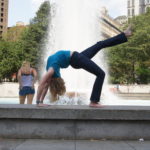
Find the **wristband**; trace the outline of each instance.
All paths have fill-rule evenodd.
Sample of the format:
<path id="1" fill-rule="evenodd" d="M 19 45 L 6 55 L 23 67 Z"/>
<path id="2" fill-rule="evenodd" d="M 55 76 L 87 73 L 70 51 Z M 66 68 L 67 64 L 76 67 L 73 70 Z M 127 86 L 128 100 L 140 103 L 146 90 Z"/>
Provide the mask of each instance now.
<path id="1" fill-rule="evenodd" d="M 44 103 L 42 101 L 38 100 L 37 99 L 36 104 Z"/>

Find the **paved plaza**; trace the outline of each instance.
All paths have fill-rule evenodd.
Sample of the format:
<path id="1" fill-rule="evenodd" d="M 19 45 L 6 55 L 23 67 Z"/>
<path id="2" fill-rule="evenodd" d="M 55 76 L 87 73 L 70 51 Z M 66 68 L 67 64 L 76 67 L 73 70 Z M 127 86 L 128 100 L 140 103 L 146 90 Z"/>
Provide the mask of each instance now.
<path id="1" fill-rule="evenodd" d="M 104 140 L 100 141 L 96 140 L 87 140 L 89 141 L 81 140 L 77 141 L 73 140 L 47 140 L 31 139 L 25 140 L 21 139 L 15 140 L 17 139 L 0 139 L 0 150 L 150 150 L 150 141 L 109 141 Z"/>

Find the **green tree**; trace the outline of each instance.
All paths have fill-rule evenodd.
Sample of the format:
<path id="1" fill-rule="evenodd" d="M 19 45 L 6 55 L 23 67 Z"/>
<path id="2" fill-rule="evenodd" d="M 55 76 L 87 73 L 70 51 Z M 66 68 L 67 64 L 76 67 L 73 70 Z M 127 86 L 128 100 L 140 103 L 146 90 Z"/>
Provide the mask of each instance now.
<path id="1" fill-rule="evenodd" d="M 37 13 L 36 12 L 36 17 L 34 17 L 31 21 L 30 25 L 29 26 L 25 31 L 20 42 L 21 42 L 21 50 L 23 55 L 22 58 L 23 60 L 27 60 L 31 62 L 35 67 L 37 67 L 39 62 L 40 62 L 41 56 L 42 58 L 43 49 L 47 35 L 48 31 L 48 27 L 50 14 L 50 5 L 49 1 L 45 1 L 40 7 Z"/>
<path id="2" fill-rule="evenodd" d="M 133 18 L 129 22 L 133 24 L 133 36 L 129 39 L 127 43 L 108 49 L 107 54 L 108 58 L 108 62 L 110 70 L 109 69 L 110 75 L 110 82 L 113 83 L 134 83 L 145 84 L 150 83 L 150 41 L 149 43 L 150 37 L 150 10 L 148 10 L 147 13 Z"/>
<path id="3" fill-rule="evenodd" d="M 48 28 L 49 19 L 50 5 L 49 1 L 45 1 L 40 7 L 36 14 L 36 16 L 32 19 L 30 24 L 26 28 L 22 28 L 14 27 L 9 30 L 7 35 L 5 35 L 3 40 L 0 41 L 0 82 L 1 80 L 6 78 L 11 80 L 12 75 L 17 72 L 20 67 L 23 60 L 27 60 L 31 62 L 31 64 L 35 67 L 37 67 L 37 65 L 41 57 L 43 52 L 42 49 L 46 39 Z"/>
<path id="4" fill-rule="evenodd" d="M 21 37 L 22 34 L 26 27 L 27 29 L 27 26 L 26 26 L 16 26 L 12 27 L 8 28 L 8 29 L 7 33 L 3 35 L 3 40 L 8 41 L 14 42 L 18 41 Z"/>
<path id="5" fill-rule="evenodd" d="M 2 81 L 2 79 L 6 78 L 10 80 L 11 81 L 12 74 L 17 72 L 18 69 L 20 64 L 19 61 L 20 57 L 19 59 L 19 54 L 20 52 L 18 51 L 17 44 L 13 42 L 9 42 L 4 41 L 0 42 L 0 61 L 1 59 L 0 64 L 0 81 Z"/>

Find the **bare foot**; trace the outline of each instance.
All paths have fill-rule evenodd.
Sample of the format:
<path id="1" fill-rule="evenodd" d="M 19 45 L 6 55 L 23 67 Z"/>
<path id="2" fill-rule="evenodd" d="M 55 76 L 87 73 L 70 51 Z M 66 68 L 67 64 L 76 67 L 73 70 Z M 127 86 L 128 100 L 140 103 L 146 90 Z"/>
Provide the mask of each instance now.
<path id="1" fill-rule="evenodd" d="M 132 25 L 130 24 L 126 30 L 124 32 L 126 36 L 126 37 L 130 37 L 132 34 Z"/>
<path id="2" fill-rule="evenodd" d="M 41 103 L 36 106 L 41 107 L 46 107 L 50 105 L 46 104 L 43 104 Z"/>
<path id="3" fill-rule="evenodd" d="M 104 107 L 104 106 L 98 103 L 94 103 L 92 102 L 88 105 L 91 107 L 100 108 Z"/>

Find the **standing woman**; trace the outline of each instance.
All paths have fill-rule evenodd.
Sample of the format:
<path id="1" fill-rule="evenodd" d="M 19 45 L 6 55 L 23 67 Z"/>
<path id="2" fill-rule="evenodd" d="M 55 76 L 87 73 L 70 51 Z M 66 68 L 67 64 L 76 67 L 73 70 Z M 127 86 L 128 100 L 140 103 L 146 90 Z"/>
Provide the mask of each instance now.
<path id="1" fill-rule="evenodd" d="M 89 106 L 92 107 L 101 107 L 101 104 L 99 103 L 103 84 L 105 76 L 105 72 L 96 64 L 91 59 L 103 48 L 104 48 L 117 45 L 122 43 L 127 42 L 127 38 L 132 34 L 130 25 L 124 32 L 118 35 L 111 38 L 107 39 L 106 40 L 97 42 L 96 44 L 88 48 L 80 53 L 76 51 L 74 52 L 70 51 L 59 51 L 49 57 L 47 61 L 47 66 L 46 68 L 47 72 L 42 78 L 38 88 L 36 101 L 38 106 L 45 106 L 43 103 L 44 98 L 47 92 L 49 87 L 50 87 L 50 91 L 54 100 L 58 99 L 58 96 L 64 94 L 66 90 L 65 88 L 65 84 L 61 76 L 60 72 L 60 68 L 67 68 L 70 64 L 73 68 L 78 69 L 83 69 L 95 75 L 96 77 L 92 90 L 91 96 L 90 98 L 90 102 Z"/>
<path id="2" fill-rule="evenodd" d="M 25 102 L 26 96 L 27 98 L 27 104 L 32 104 L 33 99 L 35 92 L 34 84 L 35 84 L 37 77 L 37 73 L 35 69 L 31 67 L 30 66 L 30 62 L 26 61 L 25 60 L 22 64 L 22 65 L 18 72 L 19 89 L 19 96 L 20 104 L 24 104 Z"/>

